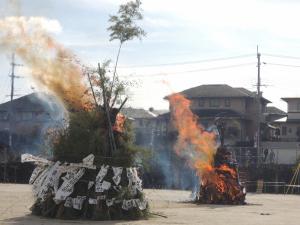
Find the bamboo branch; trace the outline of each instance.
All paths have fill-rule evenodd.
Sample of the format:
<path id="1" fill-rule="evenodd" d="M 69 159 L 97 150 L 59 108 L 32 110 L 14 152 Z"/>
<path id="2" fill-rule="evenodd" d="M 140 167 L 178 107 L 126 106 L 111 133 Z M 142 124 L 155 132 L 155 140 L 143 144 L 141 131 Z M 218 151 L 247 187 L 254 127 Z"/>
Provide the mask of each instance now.
<path id="1" fill-rule="evenodd" d="M 106 95 L 106 89 L 104 83 L 104 77 L 101 71 L 100 67 L 100 63 L 98 63 L 98 72 L 100 76 L 101 80 L 101 85 L 103 97 L 103 102 L 105 113 L 107 117 L 108 125 L 108 130 L 110 142 L 111 147 L 111 151 L 109 152 L 109 156 L 112 156 L 112 153 L 116 151 L 116 146 L 113 132 L 112 127 L 110 115 L 109 108 Z"/>
<path id="2" fill-rule="evenodd" d="M 108 105 L 110 101 L 110 99 L 112 95 L 113 88 L 116 76 L 116 72 L 119 59 L 121 47 L 122 47 L 123 42 L 120 42 L 120 43 L 117 55 L 116 62 L 114 68 L 114 70 L 112 82 L 109 93 L 110 93 L 110 94 L 108 101 Z"/>
<path id="3" fill-rule="evenodd" d="M 90 75 L 91 74 L 87 73 L 88 78 L 92 93 L 95 103 L 95 104 L 98 109 L 98 104 L 96 98 L 93 86 L 91 80 Z"/>

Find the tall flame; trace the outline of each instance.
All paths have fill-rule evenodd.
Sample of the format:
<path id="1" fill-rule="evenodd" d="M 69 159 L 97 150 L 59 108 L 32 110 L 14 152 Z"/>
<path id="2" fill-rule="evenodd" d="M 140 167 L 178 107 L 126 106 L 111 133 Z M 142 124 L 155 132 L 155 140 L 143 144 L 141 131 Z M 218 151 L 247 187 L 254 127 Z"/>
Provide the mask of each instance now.
<path id="1" fill-rule="evenodd" d="M 191 167 L 195 169 L 199 176 L 212 171 L 213 169 L 212 165 L 214 156 L 216 152 L 216 147 L 215 134 L 205 131 L 203 127 L 199 123 L 199 118 L 192 112 L 190 108 L 191 102 L 182 95 L 180 94 L 172 94 L 169 98 L 172 122 L 174 126 L 178 131 L 178 138 L 177 142 L 175 146 L 176 153 L 183 157 L 187 158 L 188 161 Z"/>
<path id="2" fill-rule="evenodd" d="M 0 45 L 1 49 L 15 52 L 24 62 L 30 69 L 33 80 L 37 83 L 40 89 L 49 91 L 75 110 L 84 109 L 91 106 L 91 97 L 87 94 L 87 88 L 83 80 L 82 71 L 81 67 L 73 54 L 52 38 L 47 31 L 45 23 L 46 25 L 50 21 L 40 17 L 32 17 L 28 18 L 22 17 L 7 17 L 0 20 Z"/>

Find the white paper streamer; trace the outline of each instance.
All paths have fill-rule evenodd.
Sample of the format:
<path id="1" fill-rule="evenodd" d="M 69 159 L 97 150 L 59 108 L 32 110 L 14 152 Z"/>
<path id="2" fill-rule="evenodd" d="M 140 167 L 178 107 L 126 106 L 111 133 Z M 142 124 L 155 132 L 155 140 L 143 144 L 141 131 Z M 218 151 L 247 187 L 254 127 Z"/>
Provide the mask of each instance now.
<path id="1" fill-rule="evenodd" d="M 77 196 L 76 198 L 72 198 L 72 204 L 74 209 L 81 210 L 83 205 L 84 200 L 85 202 L 86 196 Z"/>
<path id="2" fill-rule="evenodd" d="M 91 189 L 91 188 L 94 184 L 96 182 L 92 181 L 89 181 L 88 186 L 88 190 Z"/>
<path id="3" fill-rule="evenodd" d="M 134 207 L 134 204 L 133 206 L 134 202 L 133 200 L 123 200 L 122 209 L 127 210 L 128 210 Z"/>
<path id="4" fill-rule="evenodd" d="M 106 195 L 99 195 L 101 196 L 97 196 L 97 200 L 105 200 L 106 199 Z"/>
<path id="5" fill-rule="evenodd" d="M 98 199 L 90 198 L 89 199 L 89 204 L 94 205 L 96 205 L 98 201 L 96 200 Z"/>
<path id="6" fill-rule="evenodd" d="M 32 173 L 31 178 L 30 176 L 29 184 L 33 184 L 37 177 L 46 169 L 45 166 L 42 166 L 40 165 L 36 167 Z"/>
<path id="7" fill-rule="evenodd" d="M 113 205 L 115 200 L 115 198 L 111 198 L 113 199 L 106 199 L 106 205 L 109 207 Z"/>
<path id="8" fill-rule="evenodd" d="M 104 177 L 106 176 L 109 166 L 102 165 L 101 168 L 98 173 L 96 177 L 95 186 L 95 192 L 103 192 L 104 190 L 102 186 L 104 185 L 101 183 Z"/>
<path id="9" fill-rule="evenodd" d="M 86 198 L 86 196 L 78 196 L 75 198 L 67 197 L 65 202 L 64 205 L 64 206 L 69 208 L 73 207 L 74 209 L 81 210 L 84 202 Z"/>
<path id="10" fill-rule="evenodd" d="M 43 172 L 42 170 L 42 172 L 35 180 L 33 184 L 33 193 L 35 197 L 37 197 L 41 187 L 42 187 L 43 183 L 47 176 L 49 171 L 50 170 L 52 166 L 48 166 L 48 168 L 47 166 Z"/>
<path id="11" fill-rule="evenodd" d="M 137 199 L 136 202 L 137 205 L 140 210 L 145 210 L 147 207 L 147 201 L 145 200 L 141 201 L 140 199 Z"/>
<path id="12" fill-rule="evenodd" d="M 141 193 L 142 191 L 142 180 L 138 177 L 136 168 L 126 168 L 127 176 L 129 181 L 128 188 L 129 186 L 129 190 L 132 195 L 136 195 L 138 189 Z"/>
<path id="13" fill-rule="evenodd" d="M 72 199 L 71 197 L 67 197 L 65 201 L 64 206 L 65 207 L 71 208 L 73 206 Z"/>
<path id="14" fill-rule="evenodd" d="M 123 169 L 122 167 L 112 167 L 114 175 L 112 179 L 117 186 L 119 184 L 121 180 L 121 176 Z"/>
<path id="15" fill-rule="evenodd" d="M 22 163 L 27 162 L 34 162 L 48 165 L 52 163 L 52 162 L 46 159 L 31 155 L 32 154 L 25 153 L 27 154 L 22 154 L 21 157 L 21 161 Z"/>
<path id="16" fill-rule="evenodd" d="M 111 183 L 106 181 L 101 182 L 103 183 L 96 183 L 95 186 L 95 192 L 104 192 L 104 191 L 109 189 L 111 187 Z"/>
<path id="17" fill-rule="evenodd" d="M 147 206 L 147 201 L 143 200 L 142 202 L 140 199 L 132 199 L 128 200 L 123 200 L 122 209 L 127 210 L 128 210 L 134 207 L 138 207 L 141 210 L 145 210 Z"/>
<path id="18" fill-rule="evenodd" d="M 37 197 L 44 201 L 46 196 L 49 191 L 49 187 L 50 188 L 55 186 L 53 186 L 59 178 L 60 176 L 60 174 L 58 170 L 60 163 L 58 160 L 49 170 L 45 179 L 44 180 L 43 184 L 41 185 L 39 190 L 38 191 Z"/>
<path id="19" fill-rule="evenodd" d="M 71 173 L 72 172 L 68 172 L 66 176 L 62 179 L 64 179 L 64 181 L 60 187 L 57 191 L 55 195 L 55 200 L 64 200 L 73 192 L 74 186 L 78 181 L 84 174 L 85 170 L 85 168 L 80 168 L 82 169 L 78 169 Z"/>
<path id="20" fill-rule="evenodd" d="M 104 166 L 106 165 L 102 165 L 101 168 L 98 173 L 96 177 L 96 183 L 100 183 L 103 179 L 107 173 L 109 167 L 108 165 Z"/>
<path id="21" fill-rule="evenodd" d="M 93 165 L 95 156 L 92 154 L 89 155 L 82 160 L 83 162 L 83 164 L 92 166 Z"/>
<path id="22" fill-rule="evenodd" d="M 94 165 L 93 164 L 95 156 L 92 154 L 89 155 L 82 160 L 82 163 L 70 163 L 70 167 L 78 167 L 92 169 L 96 169 L 96 166 Z"/>

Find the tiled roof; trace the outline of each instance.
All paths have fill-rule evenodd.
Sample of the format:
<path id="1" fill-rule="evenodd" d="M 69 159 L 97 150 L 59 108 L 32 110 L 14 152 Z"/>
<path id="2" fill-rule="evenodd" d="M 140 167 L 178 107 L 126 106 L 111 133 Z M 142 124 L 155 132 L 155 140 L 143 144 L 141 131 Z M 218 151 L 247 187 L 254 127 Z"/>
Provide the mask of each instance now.
<path id="1" fill-rule="evenodd" d="M 189 98 L 206 97 L 222 97 L 220 96 L 227 97 L 249 97 L 249 94 L 246 93 L 231 87 L 229 85 L 223 84 L 215 84 L 211 85 L 202 85 L 185 90 L 181 92 L 184 95 Z"/>
<path id="2" fill-rule="evenodd" d="M 165 110 L 156 110 L 150 111 L 140 108 L 135 108 L 129 107 L 127 108 L 123 108 L 121 111 L 124 115 L 130 118 L 136 119 L 149 118 L 154 118 L 163 113 L 168 112 Z"/>
<path id="3" fill-rule="evenodd" d="M 270 106 L 266 108 L 266 112 L 269 114 L 283 115 L 287 115 L 287 113 L 279 109 L 278 108 L 273 106 Z"/>
<path id="4" fill-rule="evenodd" d="M 208 85 L 202 85 L 188 89 L 184 90 L 185 91 L 179 92 L 188 98 L 211 98 L 216 97 L 214 98 L 223 97 L 244 98 L 252 98 L 256 97 L 256 93 L 240 87 L 236 88 L 234 88 L 228 85 L 224 84 L 212 84 Z M 265 98 L 261 98 L 267 102 L 271 102 Z M 168 98 L 168 95 L 167 97 L 164 98 Z"/>
<path id="5" fill-rule="evenodd" d="M 46 111 L 56 111 L 58 106 L 60 108 L 59 104 L 54 96 L 48 95 L 44 93 L 32 93 L 13 100 L 12 107 L 12 111 L 39 111 L 43 110 L 42 111 L 46 109 Z M 10 106 L 11 102 L 9 101 L 4 103 L 0 104 L 0 111 L 6 111 L 10 110 Z"/>

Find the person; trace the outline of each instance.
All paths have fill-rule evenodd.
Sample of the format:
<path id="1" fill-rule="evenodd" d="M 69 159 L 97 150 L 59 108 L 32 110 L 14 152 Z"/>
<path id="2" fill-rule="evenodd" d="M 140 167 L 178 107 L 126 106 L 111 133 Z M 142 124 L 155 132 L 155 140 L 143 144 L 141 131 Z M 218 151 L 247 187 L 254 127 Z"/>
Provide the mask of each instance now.
<path id="1" fill-rule="evenodd" d="M 268 156 L 269 150 L 266 148 L 264 151 L 264 157 L 263 161 L 266 162 Z"/>
<path id="2" fill-rule="evenodd" d="M 275 156 L 275 154 L 272 148 L 270 154 L 269 159 L 271 164 L 275 163 L 274 162 Z"/>

